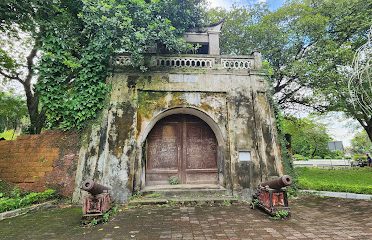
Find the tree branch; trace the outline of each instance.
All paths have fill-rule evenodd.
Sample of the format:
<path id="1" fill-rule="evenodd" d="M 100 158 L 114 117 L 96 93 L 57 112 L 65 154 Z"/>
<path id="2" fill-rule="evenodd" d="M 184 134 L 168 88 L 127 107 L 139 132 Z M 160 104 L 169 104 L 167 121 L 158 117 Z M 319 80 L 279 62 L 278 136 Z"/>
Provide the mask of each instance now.
<path id="1" fill-rule="evenodd" d="M 6 78 L 13 80 L 15 80 L 19 82 L 23 85 L 26 83 L 20 78 L 18 74 L 14 76 L 15 75 L 8 74 L 1 70 L 0 69 L 0 74 Z"/>
<path id="2" fill-rule="evenodd" d="M 34 72 L 33 67 L 33 61 L 36 56 L 37 52 L 37 49 L 36 44 L 37 46 L 36 40 L 33 48 L 30 53 L 27 57 L 27 66 L 28 72 L 24 82 L 25 82 L 25 84 L 29 85 L 31 84 L 31 80 L 33 76 Z"/>

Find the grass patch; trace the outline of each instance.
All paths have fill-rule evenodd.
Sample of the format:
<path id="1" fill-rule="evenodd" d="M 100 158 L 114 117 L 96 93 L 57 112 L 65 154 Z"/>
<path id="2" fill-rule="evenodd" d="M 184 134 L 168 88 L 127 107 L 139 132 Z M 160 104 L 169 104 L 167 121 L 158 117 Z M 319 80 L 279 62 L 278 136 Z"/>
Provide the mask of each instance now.
<path id="1" fill-rule="evenodd" d="M 364 167 L 366 168 L 339 169 L 331 169 L 309 168 L 303 167 L 305 168 L 295 168 L 298 175 L 298 181 L 300 189 L 307 189 L 323 191 L 346 192 L 366 194 L 372 194 L 372 168 Z"/>

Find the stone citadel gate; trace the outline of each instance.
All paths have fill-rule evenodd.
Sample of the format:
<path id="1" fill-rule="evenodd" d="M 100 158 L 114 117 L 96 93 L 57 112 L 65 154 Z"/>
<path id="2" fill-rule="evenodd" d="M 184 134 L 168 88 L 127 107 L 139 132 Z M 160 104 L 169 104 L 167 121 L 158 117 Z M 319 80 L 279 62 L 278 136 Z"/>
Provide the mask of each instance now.
<path id="1" fill-rule="evenodd" d="M 260 181 L 282 174 L 282 169 L 279 145 L 277 139 L 274 114 L 267 97 L 269 93 L 261 68 L 261 58 L 259 53 L 255 52 L 248 56 L 228 56 L 220 55 L 219 44 L 219 35 L 222 23 L 199 29 L 195 29 L 185 34 L 186 42 L 201 44 L 198 54 L 178 55 L 148 54 L 145 59 L 148 70 L 143 72 L 132 69 L 130 56 L 118 55 L 112 61 L 112 75 L 107 79 L 112 86 L 109 102 L 95 125 L 87 132 L 79 154 L 74 200 L 77 201 L 81 198 L 80 185 L 85 178 L 92 178 L 103 184 L 111 187 L 114 198 L 119 202 L 125 202 L 132 193 L 142 190 L 149 186 L 168 185 L 172 179 L 177 181 L 180 187 L 186 185 L 200 188 L 214 186 L 225 188 L 231 193 L 249 196 L 250 190 L 256 187 Z"/>

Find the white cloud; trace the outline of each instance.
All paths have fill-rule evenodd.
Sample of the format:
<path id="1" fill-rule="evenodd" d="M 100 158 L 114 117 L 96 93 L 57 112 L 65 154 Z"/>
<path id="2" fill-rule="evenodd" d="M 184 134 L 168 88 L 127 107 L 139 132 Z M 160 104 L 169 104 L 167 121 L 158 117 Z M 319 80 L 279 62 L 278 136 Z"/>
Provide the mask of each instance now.
<path id="1" fill-rule="evenodd" d="M 268 1 L 266 0 L 208 0 L 210 9 L 211 8 L 220 7 L 228 9 L 235 3 L 244 5 L 245 4 L 254 2 L 259 3 L 265 3 Z"/>
<path id="2" fill-rule="evenodd" d="M 224 0 L 209 0 L 210 5 L 209 3 L 210 8 L 220 7 L 225 8 L 230 8 L 233 2 L 234 1 Z"/>

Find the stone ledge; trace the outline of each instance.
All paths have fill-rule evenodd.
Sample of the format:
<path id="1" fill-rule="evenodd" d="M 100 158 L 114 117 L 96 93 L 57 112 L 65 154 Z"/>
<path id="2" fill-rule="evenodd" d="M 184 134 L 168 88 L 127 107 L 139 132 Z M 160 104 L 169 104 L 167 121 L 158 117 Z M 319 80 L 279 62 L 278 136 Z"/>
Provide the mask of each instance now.
<path id="1" fill-rule="evenodd" d="M 22 208 L 4 212 L 2 213 L 0 213 L 0 221 L 18 216 L 23 215 L 29 212 L 36 211 L 41 209 L 45 209 L 55 207 L 56 205 L 54 204 L 58 201 L 57 200 L 54 200 L 46 202 L 38 204 L 37 204 Z"/>
<path id="2" fill-rule="evenodd" d="M 365 200 L 372 200 L 372 195 L 364 194 L 360 194 L 345 192 L 336 192 L 326 191 L 308 190 L 300 190 L 300 192 L 305 193 L 316 194 L 314 195 L 322 196 L 331 197 L 348 199 Z"/>

